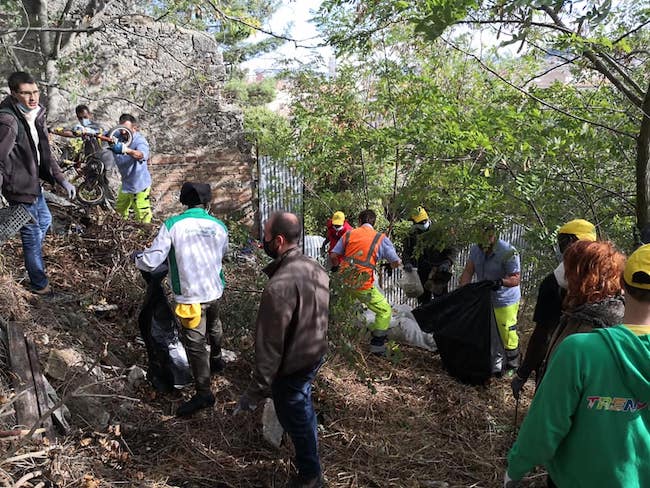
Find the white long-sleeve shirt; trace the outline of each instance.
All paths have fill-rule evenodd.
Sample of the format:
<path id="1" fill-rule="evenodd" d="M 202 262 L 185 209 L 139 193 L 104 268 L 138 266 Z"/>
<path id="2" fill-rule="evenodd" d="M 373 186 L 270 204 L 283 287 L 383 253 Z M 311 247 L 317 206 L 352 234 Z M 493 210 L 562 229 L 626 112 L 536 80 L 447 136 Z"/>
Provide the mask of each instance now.
<path id="1" fill-rule="evenodd" d="M 169 273 L 171 285 L 177 303 L 191 304 L 208 302 L 218 299 L 222 296 L 225 284 L 222 271 L 222 261 L 228 247 L 228 234 L 225 224 L 220 220 L 212 216 L 202 207 L 193 207 L 183 213 L 167 219 L 160 229 L 151 246 L 144 251 L 136 260 L 136 268 L 146 271 L 152 271 L 168 258 L 169 264 Z"/>

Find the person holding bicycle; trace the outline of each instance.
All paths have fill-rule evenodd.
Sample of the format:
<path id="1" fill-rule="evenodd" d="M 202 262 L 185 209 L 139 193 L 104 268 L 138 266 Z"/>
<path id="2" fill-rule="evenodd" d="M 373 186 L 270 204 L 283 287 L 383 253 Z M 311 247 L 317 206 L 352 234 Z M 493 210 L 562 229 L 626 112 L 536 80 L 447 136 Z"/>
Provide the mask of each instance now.
<path id="1" fill-rule="evenodd" d="M 130 130 L 134 136 L 129 146 L 118 136 L 109 146 L 110 150 L 115 154 L 115 161 L 122 179 L 122 185 L 117 197 L 115 209 L 123 218 L 128 219 L 130 210 L 133 209 L 135 220 L 144 223 L 150 223 L 152 218 L 152 212 L 149 198 L 152 180 L 147 165 L 150 155 L 150 150 L 148 142 L 139 130 L 136 119 L 133 115 L 124 113 L 119 117 L 119 124 Z"/>

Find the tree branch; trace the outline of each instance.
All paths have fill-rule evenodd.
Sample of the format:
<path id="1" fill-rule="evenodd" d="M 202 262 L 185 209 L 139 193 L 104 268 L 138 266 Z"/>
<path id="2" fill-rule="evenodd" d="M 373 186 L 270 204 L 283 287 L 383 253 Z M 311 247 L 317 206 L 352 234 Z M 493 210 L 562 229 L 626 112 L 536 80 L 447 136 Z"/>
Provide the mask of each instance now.
<path id="1" fill-rule="evenodd" d="M 552 181 L 564 182 L 569 183 L 575 183 L 590 186 L 595 188 L 604 192 L 608 195 L 614 198 L 620 199 L 623 204 L 627 206 L 630 210 L 634 211 L 635 207 L 632 201 L 627 198 L 623 194 L 619 192 L 613 191 L 601 185 L 594 183 L 594 182 L 581 179 L 573 178 L 566 176 L 559 172 L 556 176 L 548 176 L 547 178 Z"/>
<path id="2" fill-rule="evenodd" d="M 616 39 L 612 41 L 613 45 L 618 43 L 625 38 L 634 33 L 638 31 L 647 25 L 650 24 L 650 18 L 643 23 L 631 30 L 623 34 Z"/>
<path id="3" fill-rule="evenodd" d="M 302 46 L 298 44 L 301 40 L 278 34 L 260 27 L 240 18 L 233 16 L 227 14 L 221 9 L 211 0 L 207 0 L 208 5 L 216 12 L 218 16 L 223 18 L 232 22 L 238 23 L 256 31 L 273 37 L 279 39 L 290 42 L 293 42 L 296 47 L 314 47 L 312 46 Z"/>
<path id="4" fill-rule="evenodd" d="M 629 74 L 624 71 L 619 62 L 608 54 L 597 49 L 598 54 L 606 61 L 611 65 L 613 69 L 621 75 L 627 84 L 631 87 L 642 97 L 645 93 L 644 91 Z"/>
<path id="5" fill-rule="evenodd" d="M 612 72 L 598 56 L 593 50 L 584 48 L 582 52 L 583 56 L 587 58 L 593 65 L 595 70 L 599 71 L 602 74 L 637 107 L 642 107 L 643 103 L 642 98 L 638 96 L 632 91 L 617 77 Z M 540 9 L 548 15 L 554 22 L 557 25 L 567 29 L 558 14 L 551 8 L 547 6 L 541 6 Z M 579 37 L 584 40 L 584 38 L 570 29 L 571 34 Z"/>
<path id="6" fill-rule="evenodd" d="M 53 50 L 53 59 L 57 58 L 61 48 L 63 33 L 59 31 L 56 35 Z M 64 22 L 66 16 L 72 6 L 73 0 L 67 0 L 57 23 L 57 26 L 62 26 Z"/>
<path id="7" fill-rule="evenodd" d="M 13 49 L 9 46 L 4 38 L 0 36 L 0 43 L 10 59 L 16 71 L 24 71 L 23 65 L 20 60 L 16 55 Z"/>
<path id="8" fill-rule="evenodd" d="M 547 74 L 568 64 L 571 64 L 580 57 L 575 57 L 572 59 L 568 59 L 561 63 L 553 66 L 551 68 L 547 69 L 541 73 L 535 75 L 524 82 L 522 86 L 525 86 L 533 81 L 546 75 Z"/>
<path id="9" fill-rule="evenodd" d="M 608 130 L 617 134 L 636 139 L 635 135 L 585 118 L 568 112 L 565 110 L 539 98 L 527 91 L 517 86 L 505 78 L 487 65 L 479 58 L 475 55 L 464 50 L 454 44 L 450 41 L 443 39 L 444 42 L 454 49 L 472 58 L 478 62 L 481 67 L 511 87 L 539 103 L 568 117 Z"/>
<path id="10" fill-rule="evenodd" d="M 33 27 L 29 26 L 9 29 L 0 30 L 0 37 L 16 33 L 41 32 L 75 33 L 92 33 L 103 29 L 103 25 L 95 27 L 79 28 L 46 26 L 38 27 Z"/>
<path id="11" fill-rule="evenodd" d="M 455 24 L 463 24 L 486 25 L 502 24 L 513 25 L 518 25 L 528 27 L 533 26 L 546 28 L 556 30 L 568 34 L 573 34 L 574 32 L 570 29 L 564 26 L 560 26 L 555 24 L 551 24 L 540 22 L 531 22 L 521 19 L 501 19 L 487 20 L 469 19 L 455 22 Z"/>

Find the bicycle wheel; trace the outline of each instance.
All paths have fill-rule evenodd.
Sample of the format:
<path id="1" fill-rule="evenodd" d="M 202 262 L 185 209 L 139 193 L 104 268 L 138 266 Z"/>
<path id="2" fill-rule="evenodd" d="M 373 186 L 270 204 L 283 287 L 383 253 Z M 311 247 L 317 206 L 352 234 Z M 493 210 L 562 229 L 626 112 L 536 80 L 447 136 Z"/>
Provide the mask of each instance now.
<path id="1" fill-rule="evenodd" d="M 88 205 L 97 205 L 103 203 L 106 196 L 105 189 L 98 179 L 94 179 L 94 181 L 84 181 L 77 187 L 77 200 L 82 203 Z"/>
<path id="2" fill-rule="evenodd" d="M 127 127 L 122 125 L 118 125 L 110 129 L 107 134 L 108 137 L 115 138 L 119 141 L 123 143 L 127 147 L 129 147 L 133 139 L 133 132 Z"/>

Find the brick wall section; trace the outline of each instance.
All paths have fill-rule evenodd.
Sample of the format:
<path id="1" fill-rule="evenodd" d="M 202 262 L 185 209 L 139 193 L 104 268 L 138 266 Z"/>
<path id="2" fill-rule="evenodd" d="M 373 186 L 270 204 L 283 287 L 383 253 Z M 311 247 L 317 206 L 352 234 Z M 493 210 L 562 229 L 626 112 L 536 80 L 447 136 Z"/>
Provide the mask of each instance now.
<path id="1" fill-rule="evenodd" d="M 216 151 L 179 156 L 154 153 L 150 165 L 150 171 L 153 179 L 152 194 L 154 201 L 154 213 L 161 219 L 180 211 L 184 208 L 178 201 L 180 187 L 184 181 L 197 181 L 210 183 L 213 195 L 212 208 L 214 215 L 225 218 L 235 218 L 252 224 L 253 216 L 253 195 L 252 182 L 253 158 L 234 149 L 216 150 Z"/>

